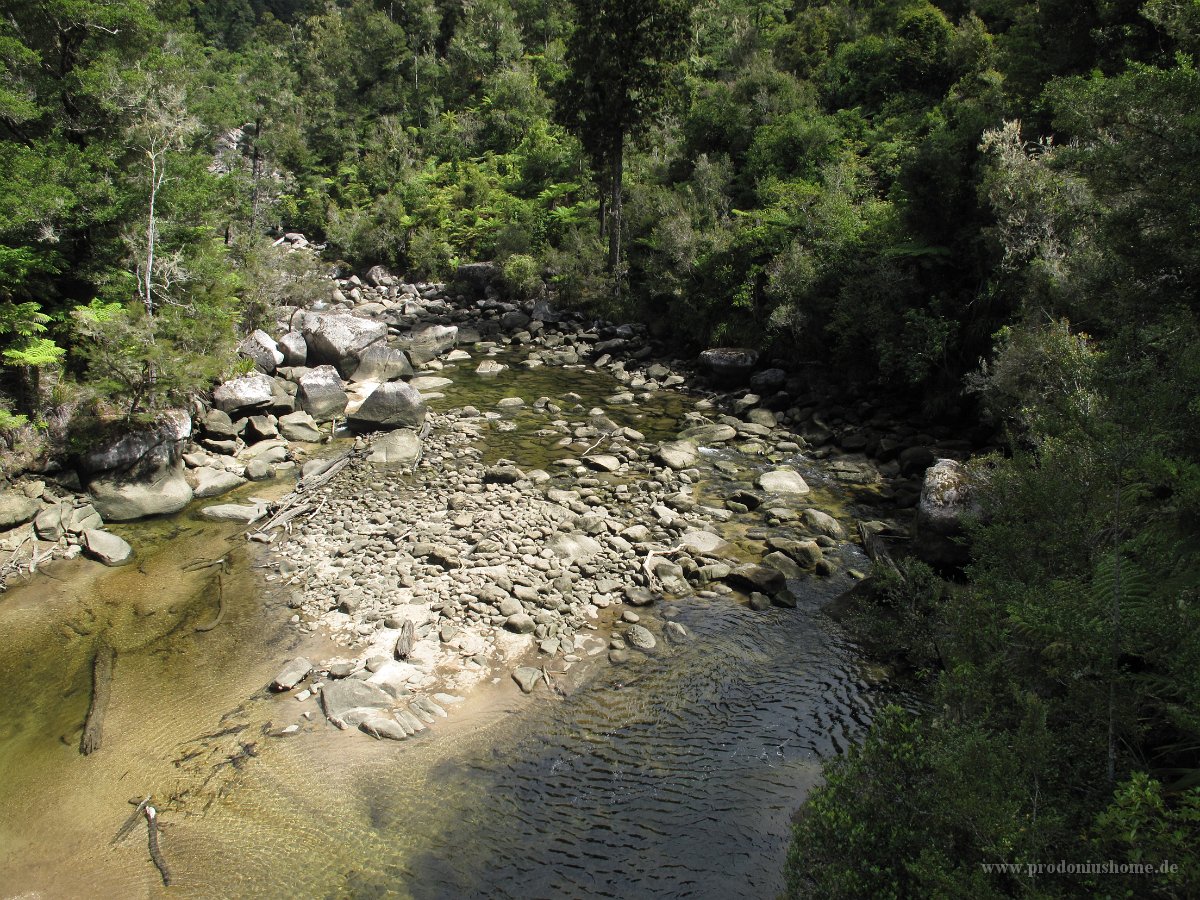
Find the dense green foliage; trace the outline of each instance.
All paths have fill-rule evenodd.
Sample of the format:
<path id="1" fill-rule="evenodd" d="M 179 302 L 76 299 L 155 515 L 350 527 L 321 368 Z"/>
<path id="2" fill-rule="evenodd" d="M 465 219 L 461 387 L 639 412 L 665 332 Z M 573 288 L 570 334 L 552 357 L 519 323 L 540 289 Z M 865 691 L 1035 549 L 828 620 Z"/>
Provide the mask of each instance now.
<path id="1" fill-rule="evenodd" d="M 461 260 L 496 259 L 511 293 L 643 318 L 685 344 L 750 343 L 823 365 L 846 383 L 918 394 L 929 408 L 979 409 L 1007 432 L 1011 453 L 978 465 L 989 515 L 977 528 L 968 582 L 949 591 L 915 565 L 878 593 L 888 624 L 869 635 L 927 678 L 926 712 L 884 715 L 861 748 L 835 765 L 800 823 L 788 870 L 796 896 L 1186 895 L 1196 891 L 1200 735 L 1197 538 L 1200 521 L 1200 309 L 1200 73 L 1200 5 L 1194 0 L 720 0 L 652 2 L 511 0 L 11 0 L 0 25 L 0 434 L 27 433 L 78 405 L 132 415 L 180 401 L 236 366 L 235 339 L 281 297 L 302 300 L 324 290 L 312 267 L 272 251 L 270 237 L 293 229 L 327 244 L 326 258 L 359 267 L 381 262 L 413 278 L 446 278 Z M 1178 863 L 1176 875 L 1151 878 L 985 872 L 980 863 L 1162 859 Z"/>

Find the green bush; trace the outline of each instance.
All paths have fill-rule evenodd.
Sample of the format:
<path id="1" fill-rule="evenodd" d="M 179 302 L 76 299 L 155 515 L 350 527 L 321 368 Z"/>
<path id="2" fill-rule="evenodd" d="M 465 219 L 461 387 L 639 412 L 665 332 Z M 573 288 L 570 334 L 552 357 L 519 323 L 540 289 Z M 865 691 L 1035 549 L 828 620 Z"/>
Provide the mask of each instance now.
<path id="1" fill-rule="evenodd" d="M 505 259 L 502 265 L 502 276 L 505 287 L 515 299 L 526 300 L 538 296 L 544 288 L 537 261 L 531 256 L 524 254 L 514 254 Z"/>

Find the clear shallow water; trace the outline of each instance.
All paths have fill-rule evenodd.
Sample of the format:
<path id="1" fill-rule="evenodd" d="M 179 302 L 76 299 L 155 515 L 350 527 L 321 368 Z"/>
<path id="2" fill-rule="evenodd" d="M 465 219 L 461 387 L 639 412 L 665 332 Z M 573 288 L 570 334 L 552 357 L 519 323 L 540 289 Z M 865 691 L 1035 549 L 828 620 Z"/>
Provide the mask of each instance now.
<path id="1" fill-rule="evenodd" d="M 521 696 L 505 675 L 425 736 L 399 745 L 332 731 L 316 717 L 292 738 L 275 738 L 279 726 L 298 720 L 296 701 L 262 690 L 283 661 L 303 651 L 319 659 L 329 649 L 292 631 L 284 596 L 262 588 L 245 543 L 225 541 L 232 529 L 199 524 L 186 513 L 174 520 L 122 528 L 139 552 L 139 565 L 113 570 L 75 561 L 0 599 L 0 772 L 0 896 L 159 896 L 165 892 L 146 854 L 144 828 L 114 847 L 108 843 L 130 810 L 126 800 L 154 792 L 162 810 L 163 848 L 176 878 L 170 894 L 193 897 L 774 897 L 779 889 L 791 814 L 819 776 L 821 759 L 843 750 L 862 729 L 881 695 L 868 682 L 852 646 L 817 608 L 851 583 L 846 575 L 794 584 L 800 608 L 754 613 L 733 598 L 676 600 L 642 614 L 660 638 L 659 651 L 616 668 L 599 659 L 576 674 L 563 692 Z M 470 402 L 487 411 L 503 396 L 582 395 L 581 409 L 556 416 L 576 422 L 621 387 L 610 378 L 584 370 L 509 370 L 497 379 L 480 378 L 464 363 L 438 409 Z M 101 631 L 119 649 L 106 745 L 90 758 L 76 748 L 90 688 L 90 654 Z M 528 469 L 571 454 L 537 433 L 549 419 L 527 410 L 510 417 L 517 430 L 486 429 L 483 447 L 488 460 L 507 455 Z M 639 407 L 610 407 L 610 416 L 656 440 L 668 435 L 690 400 L 668 392 Z M 178 571 L 189 560 L 222 555 L 233 548 L 234 573 L 226 579 L 227 620 L 211 633 L 195 633 L 216 611 L 211 576 Z M 676 646 L 660 639 L 663 618 L 672 616 L 692 630 L 695 639 Z M 750 475 L 767 463 L 722 450 Z M 821 506 L 836 507 L 838 493 L 818 490 Z"/>
<path id="2" fill-rule="evenodd" d="M 869 694 L 854 665 L 853 651 L 812 607 L 756 613 L 726 600 L 687 600 L 674 603 L 680 621 L 694 633 L 694 640 L 619 668 L 608 668 L 578 694 L 540 708 L 528 717 L 517 742 L 464 756 L 460 767 L 440 772 L 445 779 L 476 784 L 478 799 L 428 852 L 411 861 L 416 897 L 773 897 L 782 887 L 781 869 L 793 810 L 819 776 L 820 759 L 842 750 L 869 719 Z"/>

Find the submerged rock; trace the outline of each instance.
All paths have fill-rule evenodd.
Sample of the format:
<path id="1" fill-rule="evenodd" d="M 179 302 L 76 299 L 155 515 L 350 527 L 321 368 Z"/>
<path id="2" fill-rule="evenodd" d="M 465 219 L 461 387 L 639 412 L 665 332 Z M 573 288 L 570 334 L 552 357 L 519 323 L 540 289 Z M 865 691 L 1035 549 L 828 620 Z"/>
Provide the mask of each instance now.
<path id="1" fill-rule="evenodd" d="M 200 510 L 200 517 L 213 521 L 227 521 L 248 524 L 262 516 L 265 510 L 265 506 L 258 504 L 219 504 L 206 507 Z"/>
<path id="2" fill-rule="evenodd" d="M 630 626 L 626 634 L 629 644 L 638 649 L 644 651 L 648 651 L 654 649 L 657 645 L 657 641 L 652 633 L 646 628 L 638 623 Z"/>

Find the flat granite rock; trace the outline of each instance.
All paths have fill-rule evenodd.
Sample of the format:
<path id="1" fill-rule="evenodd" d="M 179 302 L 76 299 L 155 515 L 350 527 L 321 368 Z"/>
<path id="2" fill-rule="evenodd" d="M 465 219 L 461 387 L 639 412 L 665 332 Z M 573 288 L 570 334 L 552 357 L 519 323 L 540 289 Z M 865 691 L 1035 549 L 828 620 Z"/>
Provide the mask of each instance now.
<path id="1" fill-rule="evenodd" d="M 120 566 L 132 560 L 133 551 L 130 545 L 120 537 L 105 531 L 94 529 L 90 529 L 83 532 L 83 546 L 86 554 L 107 566 Z"/>
<path id="2" fill-rule="evenodd" d="M 327 717 L 332 720 L 341 719 L 353 709 L 390 709 L 395 702 L 394 698 L 379 686 L 355 679 L 347 679 L 326 683 L 321 690 L 322 705 Z"/>
<path id="3" fill-rule="evenodd" d="M 394 719 L 379 715 L 375 715 L 362 721 L 359 726 L 361 731 L 377 739 L 403 740 L 407 739 L 409 732 Z"/>
<path id="4" fill-rule="evenodd" d="M 287 691 L 292 689 L 307 677 L 313 668 L 312 663 L 304 657 L 298 657 L 289 662 L 271 684 L 271 690 L 278 692 Z"/>

